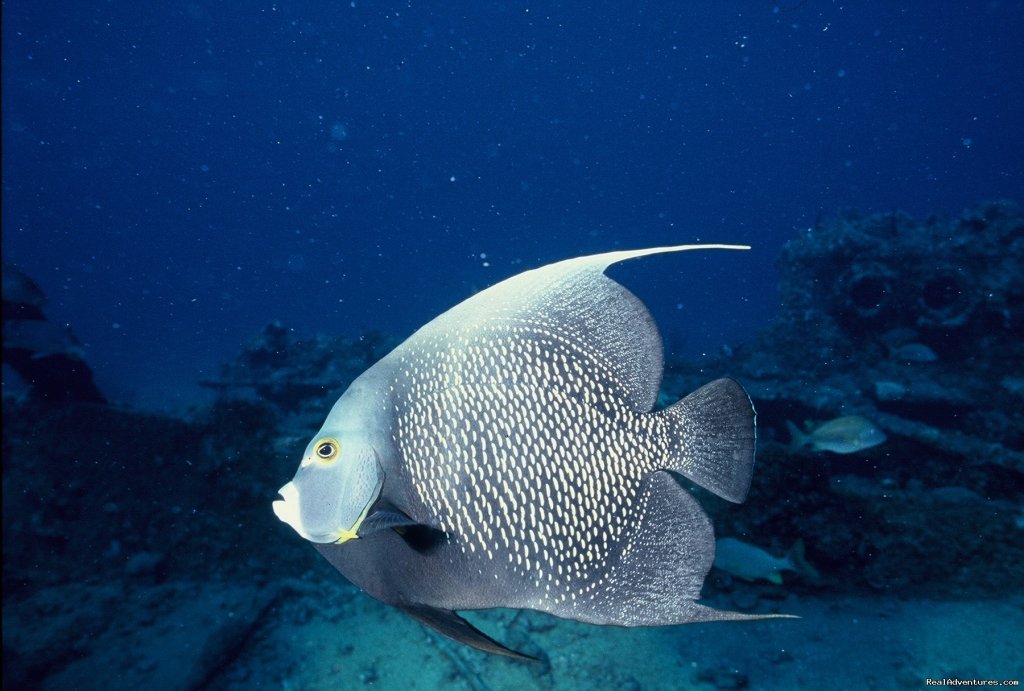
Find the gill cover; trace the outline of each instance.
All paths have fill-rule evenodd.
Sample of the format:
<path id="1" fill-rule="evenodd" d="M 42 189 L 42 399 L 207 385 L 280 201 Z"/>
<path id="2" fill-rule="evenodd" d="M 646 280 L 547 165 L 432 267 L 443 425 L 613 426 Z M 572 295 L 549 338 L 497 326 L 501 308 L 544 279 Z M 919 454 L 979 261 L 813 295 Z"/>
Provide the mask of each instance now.
<path id="1" fill-rule="evenodd" d="M 343 444 L 340 439 L 320 433 L 307 447 L 295 477 L 278 491 L 283 499 L 273 502 L 273 509 L 278 518 L 292 527 L 302 537 L 315 543 L 341 543 L 357 537 L 361 525 L 380 493 L 385 476 L 373 448 L 366 444 L 347 442 Z"/>

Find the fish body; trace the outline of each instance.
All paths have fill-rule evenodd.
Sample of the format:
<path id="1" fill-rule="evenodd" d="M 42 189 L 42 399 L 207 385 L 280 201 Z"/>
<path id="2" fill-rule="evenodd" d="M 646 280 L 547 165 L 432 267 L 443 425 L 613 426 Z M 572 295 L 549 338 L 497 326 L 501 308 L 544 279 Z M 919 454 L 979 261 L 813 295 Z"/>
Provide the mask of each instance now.
<path id="1" fill-rule="evenodd" d="M 631 626 L 756 617 L 711 609 L 696 602 L 714 555 L 713 529 L 703 509 L 672 475 L 683 476 L 728 500 L 743 502 L 749 488 L 754 456 L 754 411 L 743 387 L 728 378 L 711 382 L 665 410 L 653 411 L 663 370 L 662 342 L 650 314 L 633 294 L 603 274 L 608 265 L 634 257 L 701 247 L 683 246 L 579 257 L 522 273 L 483 291 L 431 321 L 356 380 L 339 399 L 306 450 L 295 478 L 283 487 L 273 509 L 356 586 L 451 637 L 486 651 L 519 656 L 467 624 L 454 611 L 502 607 L 535 609 L 578 621 Z"/>
<path id="2" fill-rule="evenodd" d="M 808 433 L 802 431 L 790 421 L 786 422 L 791 437 L 790 450 L 794 452 L 806 447 L 816 451 L 828 451 L 839 454 L 849 454 L 865 450 L 883 443 L 886 439 L 884 432 L 868 419 L 858 415 L 850 415 L 837 418 L 821 424 Z"/>
<path id="3" fill-rule="evenodd" d="M 753 581 L 761 579 L 779 585 L 783 582 L 782 571 L 799 571 L 815 580 L 819 575 L 804 559 L 802 541 L 798 540 L 788 554 L 781 558 L 775 557 L 766 551 L 735 538 L 723 538 L 716 541 L 716 550 L 714 566 L 744 580 Z"/>

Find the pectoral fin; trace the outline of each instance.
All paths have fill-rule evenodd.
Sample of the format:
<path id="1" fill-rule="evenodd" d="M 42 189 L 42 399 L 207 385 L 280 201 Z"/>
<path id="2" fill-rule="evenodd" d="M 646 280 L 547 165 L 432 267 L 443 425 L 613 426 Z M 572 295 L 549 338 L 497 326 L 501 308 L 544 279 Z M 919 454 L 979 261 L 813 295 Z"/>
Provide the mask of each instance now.
<path id="1" fill-rule="evenodd" d="M 358 531 L 359 537 L 365 537 L 373 533 L 386 529 L 408 527 L 419 525 L 417 522 L 402 513 L 398 511 L 386 510 L 375 510 L 368 515 L 360 525 Z"/>

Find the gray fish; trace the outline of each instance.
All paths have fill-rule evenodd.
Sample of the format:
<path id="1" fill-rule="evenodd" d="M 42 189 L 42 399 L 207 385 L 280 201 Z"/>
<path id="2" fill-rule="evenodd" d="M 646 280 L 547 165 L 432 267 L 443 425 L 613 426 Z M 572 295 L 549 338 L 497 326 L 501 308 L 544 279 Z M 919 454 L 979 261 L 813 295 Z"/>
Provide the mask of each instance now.
<path id="1" fill-rule="evenodd" d="M 817 580 L 820 574 L 805 560 L 803 541 L 798 539 L 784 558 L 777 558 L 760 548 L 734 538 L 717 539 L 714 566 L 736 577 L 750 581 L 762 579 L 778 585 L 783 583 L 782 571 L 798 572 L 811 580 Z"/>
<path id="2" fill-rule="evenodd" d="M 636 626 L 764 617 L 716 610 L 695 602 L 714 558 L 714 531 L 703 509 L 672 475 L 679 474 L 732 502 L 743 502 L 748 492 L 754 460 L 754 410 L 742 386 L 729 379 L 715 380 L 663 410 L 653 411 L 663 372 L 662 341 L 652 317 L 637 297 L 603 273 L 613 263 L 650 254 L 703 248 L 748 249 L 737 245 L 667 247 L 580 257 L 519 274 L 481 292 L 432 320 L 351 384 L 306 449 L 295 478 L 281 489 L 273 510 L 359 588 L 454 639 L 483 650 L 524 658 L 474 628 L 454 611 L 503 607 L 534 609 L 581 622 Z"/>
<path id="3" fill-rule="evenodd" d="M 786 424 L 791 437 L 790 451 L 795 452 L 805 447 L 809 447 L 815 451 L 828 451 L 839 454 L 850 454 L 871 448 L 884 442 L 887 438 L 883 431 L 868 419 L 858 415 L 850 415 L 837 418 L 821 424 L 808 433 L 803 432 L 793 423 L 787 420 Z"/>

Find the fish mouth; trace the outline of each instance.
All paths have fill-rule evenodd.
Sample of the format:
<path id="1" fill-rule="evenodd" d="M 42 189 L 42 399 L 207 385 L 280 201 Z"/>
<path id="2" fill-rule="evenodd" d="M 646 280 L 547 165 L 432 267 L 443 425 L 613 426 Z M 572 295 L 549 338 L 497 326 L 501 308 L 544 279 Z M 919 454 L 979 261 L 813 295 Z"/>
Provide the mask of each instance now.
<path id="1" fill-rule="evenodd" d="M 277 491 L 281 499 L 272 502 L 272 507 L 275 514 L 281 521 L 289 525 L 302 537 L 310 539 L 308 533 L 303 527 L 300 512 L 298 489 L 293 482 L 289 482 Z"/>
<path id="2" fill-rule="evenodd" d="M 281 498 L 272 502 L 272 507 L 275 514 L 281 521 L 289 525 L 303 538 L 311 542 L 323 544 L 331 543 L 340 544 L 356 537 L 355 529 L 351 530 L 340 529 L 326 533 L 312 533 L 304 525 L 301 518 L 299 492 L 294 482 L 289 482 L 278 491 Z"/>

